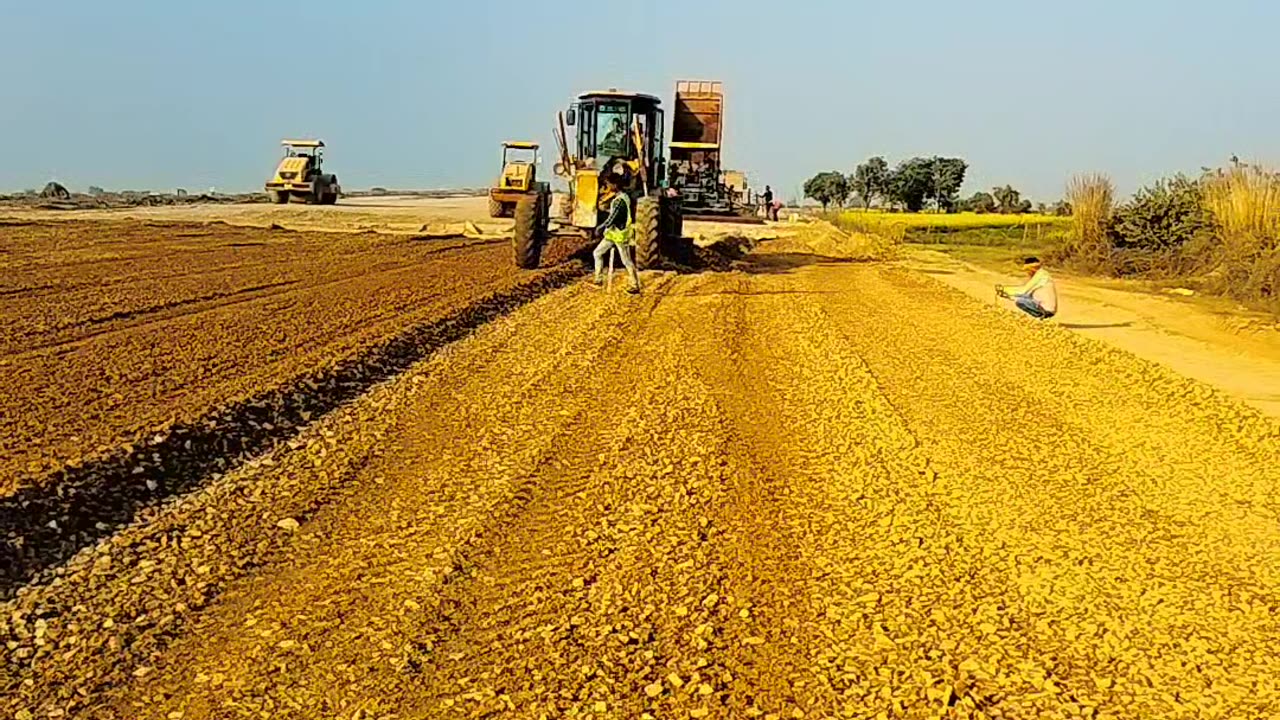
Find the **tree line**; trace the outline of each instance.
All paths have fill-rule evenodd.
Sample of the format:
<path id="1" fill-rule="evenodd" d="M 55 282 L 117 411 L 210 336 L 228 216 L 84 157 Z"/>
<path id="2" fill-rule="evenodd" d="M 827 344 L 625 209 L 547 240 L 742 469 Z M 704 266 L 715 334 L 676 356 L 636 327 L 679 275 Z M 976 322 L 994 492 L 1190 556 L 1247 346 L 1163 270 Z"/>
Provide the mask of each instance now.
<path id="1" fill-rule="evenodd" d="M 875 156 L 856 166 L 854 172 L 847 176 L 837 171 L 821 172 L 806 181 L 803 190 L 805 196 L 821 203 L 826 211 L 832 206 L 843 207 L 854 197 L 868 210 L 874 204 L 916 213 L 929 208 L 942 212 L 966 212 L 1016 214 L 1031 212 L 1036 207 L 1012 186 L 995 187 L 991 192 L 978 191 L 968 198 L 960 198 L 960 192 L 969 165 L 964 159 L 934 156 L 909 158 L 891 169 L 884 157 Z M 1070 215 L 1070 207 L 1063 201 L 1051 207 L 1039 206 L 1039 212 Z"/>

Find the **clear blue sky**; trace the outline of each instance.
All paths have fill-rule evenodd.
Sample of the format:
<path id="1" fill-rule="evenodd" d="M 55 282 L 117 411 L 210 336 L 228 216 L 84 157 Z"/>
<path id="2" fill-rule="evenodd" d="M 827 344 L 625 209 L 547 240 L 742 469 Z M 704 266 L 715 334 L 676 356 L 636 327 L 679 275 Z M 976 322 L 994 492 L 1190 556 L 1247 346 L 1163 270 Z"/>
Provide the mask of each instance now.
<path id="1" fill-rule="evenodd" d="M 959 155 L 971 162 L 967 192 L 1008 181 L 1038 200 L 1056 200 L 1071 172 L 1108 171 L 1125 192 L 1164 173 L 1220 163 L 1231 156 L 1280 164 L 1280 3 L 1272 1 L 1078 0 L 1067 3 L 930 0 L 913 2 L 656 0 L 644 3 L 410 1 L 208 2 L 64 0 L 8 4 L 0 24 L 0 189 L 19 190 L 55 177 L 72 187 L 251 190 L 259 187 L 276 160 L 278 139 L 291 135 L 317 135 L 329 142 L 331 167 L 347 187 L 442 187 L 486 185 L 496 172 L 501 139 L 532 137 L 550 145 L 553 116 L 580 90 L 614 85 L 669 97 L 678 78 L 722 79 L 728 92 L 727 161 L 791 196 L 807 176 L 824 169 L 848 171 L 866 156 Z"/>

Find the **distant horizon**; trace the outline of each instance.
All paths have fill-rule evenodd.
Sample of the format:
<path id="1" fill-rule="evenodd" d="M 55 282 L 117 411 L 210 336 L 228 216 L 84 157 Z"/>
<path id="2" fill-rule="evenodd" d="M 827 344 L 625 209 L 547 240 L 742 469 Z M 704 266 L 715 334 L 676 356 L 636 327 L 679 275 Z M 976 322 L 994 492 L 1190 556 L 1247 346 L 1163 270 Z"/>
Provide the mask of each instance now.
<path id="1" fill-rule="evenodd" d="M 770 184 L 783 199 L 795 200 L 806 178 L 829 169 L 847 174 L 868 157 L 882 155 L 893 165 L 912 156 L 962 157 L 970 163 L 963 194 L 1009 184 L 1037 203 L 1059 200 L 1071 175 L 1099 171 L 1113 178 L 1120 198 L 1164 176 L 1223 165 L 1232 154 L 1269 167 L 1280 167 L 1280 136 L 1271 124 L 1280 114 L 1280 94 L 1268 91 L 1280 53 L 1270 31 L 1280 25 L 1280 5 L 1244 0 L 1170 6 L 1150 0 L 1121 4 L 1091 0 L 1045 9 L 1010 0 L 986 0 L 961 6 L 936 0 L 905 6 L 801 0 L 780 16 L 774 5 L 752 0 L 681 5 L 680 26 L 697 32 L 670 32 L 671 13 L 656 7 L 574 5 L 541 14 L 513 2 L 437 5 L 394 0 L 362 7 L 324 0 L 301 15 L 293 7 L 228 0 L 215 6 L 141 0 L 113 6 L 71 0 L 58 4 L 25 4 L 10 11 L 0 32 L 0 62 L 12 71 L 0 124 L 0 193 L 38 189 L 51 179 L 73 188 L 256 192 L 276 164 L 279 138 L 295 135 L 322 137 L 330 144 L 327 164 L 347 187 L 457 188 L 486 186 L 499 173 L 500 141 L 525 137 L 551 148 L 555 114 L 586 88 L 616 86 L 657 94 L 668 107 L 677 79 L 720 79 L 726 91 L 725 166 L 746 172 L 753 188 Z M 609 53 L 585 63 L 564 63 L 562 16 L 587 6 L 600 27 L 614 27 L 617 45 L 644 49 L 645 62 Z M 311 72 L 281 69 L 280 34 L 316 39 L 331 51 Z M 519 26 L 493 20 L 519 10 Z"/>

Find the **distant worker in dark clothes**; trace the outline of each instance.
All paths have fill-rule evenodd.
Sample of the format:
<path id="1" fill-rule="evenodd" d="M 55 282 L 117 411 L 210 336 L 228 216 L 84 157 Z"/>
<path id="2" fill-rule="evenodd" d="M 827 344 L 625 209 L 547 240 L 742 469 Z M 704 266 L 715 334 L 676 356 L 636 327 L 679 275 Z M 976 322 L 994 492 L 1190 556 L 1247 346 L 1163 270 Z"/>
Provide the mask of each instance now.
<path id="1" fill-rule="evenodd" d="M 601 276 L 603 272 L 605 257 L 616 247 L 633 284 L 626 292 L 633 294 L 640 294 L 640 281 L 637 269 L 631 256 L 631 246 L 633 242 L 632 216 L 629 197 L 625 191 L 621 189 L 619 176 L 611 173 L 603 177 L 606 186 L 615 193 L 608 214 L 602 223 L 596 228 L 596 235 L 602 239 L 593 252 L 594 262 L 594 274 L 592 282 L 593 287 L 602 287 Z"/>
<path id="2" fill-rule="evenodd" d="M 777 219 L 774 215 L 773 203 L 774 196 L 770 186 L 766 185 L 765 189 L 761 196 L 764 204 L 766 216 L 767 219 Z"/>
<path id="3" fill-rule="evenodd" d="M 1001 285 L 996 285 L 996 292 L 1001 297 L 1013 299 L 1016 306 L 1024 312 L 1038 319 L 1047 319 L 1056 315 L 1058 308 L 1058 298 L 1054 281 L 1037 257 L 1026 257 L 1023 262 L 1023 267 L 1028 277 L 1027 282 L 1020 286 L 1012 287 Z"/>

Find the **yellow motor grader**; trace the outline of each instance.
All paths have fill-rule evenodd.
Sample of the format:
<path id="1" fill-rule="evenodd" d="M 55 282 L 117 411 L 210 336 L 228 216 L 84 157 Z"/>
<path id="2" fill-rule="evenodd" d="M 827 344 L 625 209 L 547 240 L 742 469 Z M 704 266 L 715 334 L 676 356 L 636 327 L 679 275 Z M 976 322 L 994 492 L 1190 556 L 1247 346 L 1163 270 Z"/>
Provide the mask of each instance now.
<path id="1" fill-rule="evenodd" d="M 665 168 L 663 134 L 664 118 L 660 100 L 655 96 L 612 89 L 582 93 L 567 111 L 560 113 L 556 136 L 560 155 L 554 171 L 568 183 L 568 203 L 560 208 L 557 219 L 558 231 L 588 235 L 600 224 L 614 196 L 602 179 L 607 172 L 619 177 L 621 189 L 632 197 L 637 265 L 642 269 L 658 267 L 665 253 L 675 252 L 683 226 L 679 195 L 665 186 Z M 515 207 L 515 232 L 513 238 L 516 264 L 524 269 L 538 267 L 541 250 L 550 234 L 550 190 L 545 188 L 521 199 Z M 573 128 L 572 145 L 566 128 Z"/>
<path id="2" fill-rule="evenodd" d="M 265 190 L 274 202 L 280 204 L 295 202 L 332 205 L 336 203 L 341 191 L 337 176 L 322 172 L 322 155 L 325 145 L 322 140 L 306 140 L 286 139 L 281 142 L 285 153 L 278 166 L 274 177 L 265 184 Z"/>

